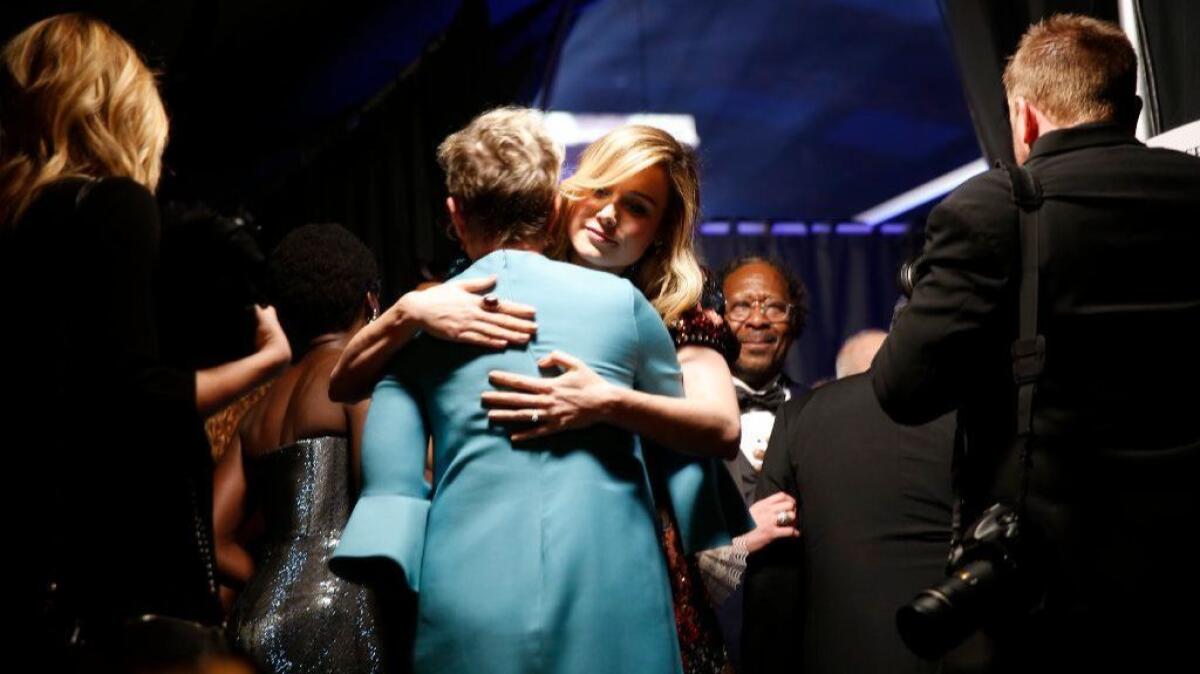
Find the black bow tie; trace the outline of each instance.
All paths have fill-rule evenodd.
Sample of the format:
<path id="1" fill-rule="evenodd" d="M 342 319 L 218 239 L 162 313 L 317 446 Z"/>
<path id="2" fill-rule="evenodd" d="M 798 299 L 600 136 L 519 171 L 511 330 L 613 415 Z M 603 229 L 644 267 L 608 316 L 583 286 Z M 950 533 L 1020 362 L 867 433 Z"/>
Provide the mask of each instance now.
<path id="1" fill-rule="evenodd" d="M 778 382 L 762 392 L 752 392 L 740 387 L 735 387 L 737 398 L 741 411 L 745 412 L 754 409 L 762 409 L 773 412 L 786 401 L 786 388 Z"/>

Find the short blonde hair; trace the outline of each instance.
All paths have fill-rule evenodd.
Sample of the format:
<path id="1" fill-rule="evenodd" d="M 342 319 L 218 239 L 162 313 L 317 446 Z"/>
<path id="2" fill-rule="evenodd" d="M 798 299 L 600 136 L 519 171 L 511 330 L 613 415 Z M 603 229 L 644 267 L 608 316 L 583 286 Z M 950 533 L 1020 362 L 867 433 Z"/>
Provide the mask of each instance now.
<path id="1" fill-rule="evenodd" d="M 37 22 L 12 39 L 3 49 L 4 85 L 4 141 L 0 150 L 0 226 L 11 226 L 43 187 L 64 176 L 127 177 L 154 191 L 161 173 L 161 157 L 167 141 L 168 121 L 153 75 L 133 48 L 107 24 L 83 14 L 61 14 Z"/>
<path id="2" fill-rule="evenodd" d="M 1140 107 L 1136 95 L 1136 56 L 1126 35 L 1115 24 L 1080 15 L 1060 14 L 1048 18 L 1026 30 L 1004 71 L 1003 81 L 1009 100 L 1021 96 L 1033 103 L 1055 123 L 1067 126 L 1090 122 L 1109 121 L 1133 124 Z"/>
<path id="3" fill-rule="evenodd" d="M 447 137 L 438 147 L 437 158 L 445 173 L 447 190 L 461 209 L 469 226 L 497 245 L 519 242 L 536 242 L 544 239 L 556 196 L 564 151 L 549 137 L 543 125 L 541 112 L 527 108 L 503 107 L 482 114 L 461 130 Z"/>
<path id="4" fill-rule="evenodd" d="M 633 280 L 668 325 L 699 303 L 703 290 L 704 278 L 695 249 L 695 226 L 699 214 L 700 194 L 697 158 L 692 150 L 661 129 L 640 125 L 626 125 L 613 130 L 587 147 L 581 155 L 578 171 L 563 183 L 561 191 L 568 203 L 576 202 L 596 190 L 610 188 L 653 166 L 661 165 L 669 177 L 670 197 L 657 233 L 662 245 L 652 246 L 637 263 Z M 559 227 L 549 254 L 563 260 L 568 256 L 570 243 L 566 227 Z M 569 207 L 564 214 L 564 220 L 569 219 Z"/>

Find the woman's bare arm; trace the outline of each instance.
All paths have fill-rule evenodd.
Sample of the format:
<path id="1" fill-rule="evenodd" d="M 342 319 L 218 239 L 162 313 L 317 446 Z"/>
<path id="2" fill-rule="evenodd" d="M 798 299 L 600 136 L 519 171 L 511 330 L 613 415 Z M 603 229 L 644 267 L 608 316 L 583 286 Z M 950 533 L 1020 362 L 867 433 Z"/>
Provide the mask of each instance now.
<path id="1" fill-rule="evenodd" d="M 363 432 L 367 414 L 370 404 L 370 398 L 351 404 L 344 405 L 350 448 L 350 457 L 349 476 L 352 493 L 357 497 L 362 485 L 361 453 Z"/>
<path id="2" fill-rule="evenodd" d="M 331 374 L 329 393 L 331 400 L 351 404 L 369 396 L 376 382 L 382 378 L 387 362 L 422 330 L 440 339 L 500 349 L 509 345 L 527 343 L 535 330 L 534 308 L 502 300 L 494 310 L 485 308 L 479 295 L 495 286 L 495 275 L 481 278 L 450 282 L 423 290 L 406 293 L 377 319 L 361 329 L 348 343 Z"/>
<path id="3" fill-rule="evenodd" d="M 683 346 L 678 351 L 685 393 L 685 398 L 674 398 L 621 388 L 613 413 L 607 421 L 647 437 L 675 451 L 702 456 L 730 459 L 736 455 L 740 439 L 740 415 L 729 369 L 722 355 L 709 348 L 697 346 Z"/>
<path id="4" fill-rule="evenodd" d="M 291 349 L 276 316 L 274 307 L 255 307 L 257 328 L 255 352 L 240 359 L 209 368 L 197 371 L 195 377 L 197 411 L 203 417 L 213 414 L 254 388 L 274 377 L 287 366 L 291 358 Z"/>
<path id="5" fill-rule="evenodd" d="M 238 536 L 246 516 L 246 480 L 243 466 L 241 440 L 236 432 L 229 446 L 218 462 L 214 473 L 213 490 L 213 527 L 218 580 L 223 589 L 222 598 L 231 603 L 234 594 L 244 586 L 253 573 L 254 565 L 252 557 Z"/>
<path id="6" fill-rule="evenodd" d="M 675 451 L 695 455 L 729 459 L 737 454 L 740 435 L 740 417 L 728 365 L 717 351 L 702 346 L 683 346 L 678 351 L 684 382 L 685 398 L 677 398 L 651 394 L 616 386 L 606 381 L 580 360 L 558 351 L 539 361 L 540 368 L 559 367 L 564 374 L 548 378 L 536 378 L 502 372 L 491 373 L 491 384 L 513 390 L 484 392 L 483 403 L 492 409 L 488 418 L 497 423 L 528 424 L 536 411 L 538 423 L 513 434 L 512 441 L 519 442 L 565 430 L 589 426 L 596 423 L 608 423 L 645 436 Z"/>

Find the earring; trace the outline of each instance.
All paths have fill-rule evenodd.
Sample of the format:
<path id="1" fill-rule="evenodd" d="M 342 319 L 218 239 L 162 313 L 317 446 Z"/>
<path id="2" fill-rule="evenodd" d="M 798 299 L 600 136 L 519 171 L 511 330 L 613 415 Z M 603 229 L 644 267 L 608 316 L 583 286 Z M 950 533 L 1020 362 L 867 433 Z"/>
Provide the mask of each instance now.
<path id="1" fill-rule="evenodd" d="M 380 312 L 380 304 L 377 298 L 378 290 L 374 290 L 374 294 L 368 294 L 366 301 L 368 310 L 366 322 L 369 324 L 379 318 Z"/>

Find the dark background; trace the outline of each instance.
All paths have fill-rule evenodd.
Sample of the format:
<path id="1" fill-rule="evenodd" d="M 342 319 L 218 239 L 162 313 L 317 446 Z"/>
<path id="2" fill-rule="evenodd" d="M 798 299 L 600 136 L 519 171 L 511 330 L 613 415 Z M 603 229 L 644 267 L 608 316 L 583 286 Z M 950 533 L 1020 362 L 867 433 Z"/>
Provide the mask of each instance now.
<path id="1" fill-rule="evenodd" d="M 380 258 L 387 299 L 444 270 L 459 252 L 444 234 L 442 178 L 432 157 L 438 141 L 489 106 L 512 103 L 578 112 L 652 112 L 692 114 L 700 136 L 705 218 L 731 221 L 730 233 L 701 236 L 701 247 L 714 267 L 738 252 L 769 252 L 783 257 L 800 272 L 813 294 L 810 326 L 788 365 L 791 376 L 806 383 L 832 374 L 834 353 L 843 338 L 864 327 L 886 327 L 895 298 L 894 269 L 918 246 L 927 204 L 897 218 L 909 228 L 837 228 L 836 223 L 977 158 L 1001 159 L 1009 152 L 999 72 L 1027 24 L 1053 11 L 1076 11 L 1115 19 L 1116 0 L 806 0 L 802 2 L 686 0 L 337 0 L 214 0 L 58 2 L 11 0 L 0 7 L 0 36 L 5 39 L 37 19 L 61 11 L 86 10 L 114 24 L 162 75 L 163 94 L 173 123 L 160 196 L 165 205 L 203 202 L 222 214 L 249 214 L 264 250 L 295 225 L 317 221 L 339 221 L 360 235 Z M 1152 124 L 1161 131 L 1198 117 L 1197 51 L 1191 43 L 1200 3 L 1146 0 L 1136 3 L 1154 57 Z M 803 237 L 772 234 L 773 221 L 805 222 Z M 744 219 L 766 227 L 737 228 Z"/>

